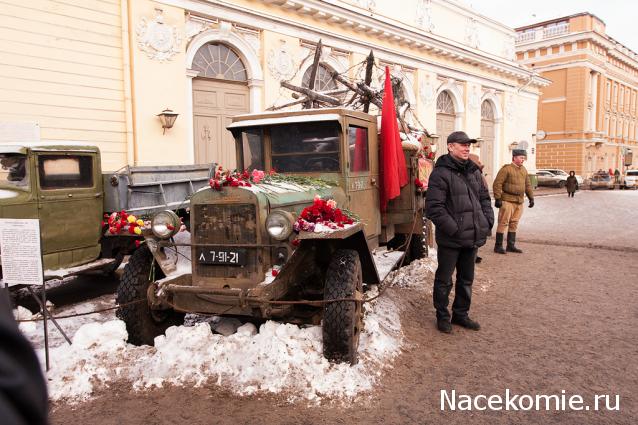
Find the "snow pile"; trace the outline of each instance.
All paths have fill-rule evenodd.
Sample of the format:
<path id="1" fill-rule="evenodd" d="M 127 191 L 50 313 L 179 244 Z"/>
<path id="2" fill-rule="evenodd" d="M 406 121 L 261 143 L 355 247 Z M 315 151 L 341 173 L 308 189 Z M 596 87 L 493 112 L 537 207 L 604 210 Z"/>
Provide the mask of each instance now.
<path id="1" fill-rule="evenodd" d="M 359 363 L 352 367 L 346 364 L 331 364 L 322 356 L 322 332 L 319 326 L 303 327 L 269 321 L 260 326 L 259 331 L 250 323 L 240 326 L 234 334 L 225 337 L 211 332 L 209 323 L 199 323 L 191 327 L 172 327 L 163 335 L 156 338 L 154 347 L 137 347 L 127 344 L 124 323 L 120 321 L 87 324 L 78 330 L 71 346 L 63 345 L 51 351 L 52 368 L 48 375 L 50 396 L 54 400 L 64 399 L 75 400 L 88 398 L 94 390 L 115 381 L 129 381 L 135 390 L 170 385 L 198 386 L 217 384 L 243 396 L 259 392 L 284 393 L 291 399 L 319 400 L 324 397 L 351 398 L 371 389 L 391 359 L 398 355 L 402 341 L 399 313 L 395 304 L 389 299 L 381 298 L 366 306 L 365 328 L 361 336 L 359 350 Z"/>
<path id="2" fill-rule="evenodd" d="M 437 267 L 436 252 L 430 248 L 430 252 L 428 257 L 414 261 L 408 265 L 390 273 L 387 279 L 391 286 L 403 288 L 418 288 L 426 290 L 431 290 L 434 273 Z"/>

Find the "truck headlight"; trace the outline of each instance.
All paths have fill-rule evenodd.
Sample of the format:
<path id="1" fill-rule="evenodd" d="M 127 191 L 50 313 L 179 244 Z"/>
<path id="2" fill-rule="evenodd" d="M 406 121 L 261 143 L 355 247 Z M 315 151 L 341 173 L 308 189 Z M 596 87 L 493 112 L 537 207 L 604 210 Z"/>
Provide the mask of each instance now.
<path id="1" fill-rule="evenodd" d="M 181 225 L 180 218 L 173 211 L 165 210 L 158 213 L 152 218 L 151 227 L 153 234 L 160 239 L 165 239 L 169 238 L 177 233 Z"/>
<path id="2" fill-rule="evenodd" d="M 291 213 L 285 211 L 277 210 L 272 212 L 267 216 L 265 226 L 267 231 L 271 237 L 277 240 L 284 240 L 288 238 L 292 232 L 294 219 Z"/>

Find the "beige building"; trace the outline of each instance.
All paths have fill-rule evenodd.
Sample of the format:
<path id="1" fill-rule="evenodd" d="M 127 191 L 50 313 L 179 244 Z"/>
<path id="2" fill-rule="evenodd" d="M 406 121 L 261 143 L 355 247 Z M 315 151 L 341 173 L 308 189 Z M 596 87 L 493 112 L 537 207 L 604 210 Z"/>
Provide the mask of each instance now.
<path id="1" fill-rule="evenodd" d="M 577 174 L 588 176 L 600 169 L 606 170 L 610 168 L 621 170 L 632 151 L 635 159 L 638 146 L 636 131 L 637 117 L 636 107 L 638 86 L 638 55 L 607 35 L 604 22 L 591 13 L 582 13 L 515 29 L 517 33 L 516 51 L 518 61 L 540 73 L 544 77 L 551 80 L 552 84 L 542 89 L 538 115 L 538 129 L 544 131 L 547 137 L 537 141 L 537 166 L 575 170 Z M 636 158 L 632 167 L 636 168 Z"/>
<path id="2" fill-rule="evenodd" d="M 462 130 L 484 141 L 474 150 L 481 155 L 490 180 L 501 165 L 510 161 L 510 150 L 521 141 L 528 145 L 530 168 L 534 168 L 537 103 L 541 87 L 550 83 L 514 61 L 515 31 L 450 0 L 404 0 L 399 8 L 393 0 L 258 0 L 211 1 L 197 0 L 41 0 L 31 3 L 7 0 L 0 18 L 0 54 L 0 140 L 38 138 L 49 141 L 79 141 L 98 145 L 103 153 L 103 168 L 111 170 L 127 165 L 181 164 L 214 161 L 233 167 L 235 154 L 225 127 L 233 114 L 260 111 L 292 101 L 290 92 L 279 87 L 283 79 L 298 85 L 308 85 L 309 69 L 318 39 L 322 39 L 324 65 L 317 77 L 318 88 L 327 90 L 338 88 L 328 72 L 337 71 L 353 79 L 362 79 L 360 64 L 372 49 L 377 60 L 373 85 L 380 88 L 385 64 L 402 80 L 403 95 L 409 100 L 415 116 L 429 131 L 442 135 L 438 151 L 445 151 L 444 139 L 451 131 Z M 157 115 L 167 107 L 179 114 L 174 126 L 164 133 Z"/>

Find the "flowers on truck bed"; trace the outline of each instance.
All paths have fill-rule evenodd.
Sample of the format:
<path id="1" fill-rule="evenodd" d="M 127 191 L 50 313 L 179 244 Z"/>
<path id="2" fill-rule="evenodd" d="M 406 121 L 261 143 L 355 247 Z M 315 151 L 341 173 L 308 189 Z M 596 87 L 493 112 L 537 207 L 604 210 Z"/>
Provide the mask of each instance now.
<path id="1" fill-rule="evenodd" d="M 104 214 L 104 219 L 107 221 L 102 221 L 102 227 L 108 226 L 108 232 L 111 234 L 120 234 L 124 232 L 127 232 L 133 235 L 141 235 L 142 229 L 147 223 L 133 215 L 129 214 L 124 210 L 123 211 Z"/>

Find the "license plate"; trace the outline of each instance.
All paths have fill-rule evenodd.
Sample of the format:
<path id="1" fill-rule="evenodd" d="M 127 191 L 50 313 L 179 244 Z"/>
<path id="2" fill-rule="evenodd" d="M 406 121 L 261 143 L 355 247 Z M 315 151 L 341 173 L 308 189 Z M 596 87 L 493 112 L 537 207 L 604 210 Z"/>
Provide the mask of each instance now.
<path id="1" fill-rule="evenodd" d="M 205 248 L 199 248 L 197 254 L 198 263 L 209 264 L 227 265 L 234 266 L 243 266 L 246 262 L 246 250 L 241 248 L 237 249 L 223 249 L 217 248 L 213 249 Z"/>

